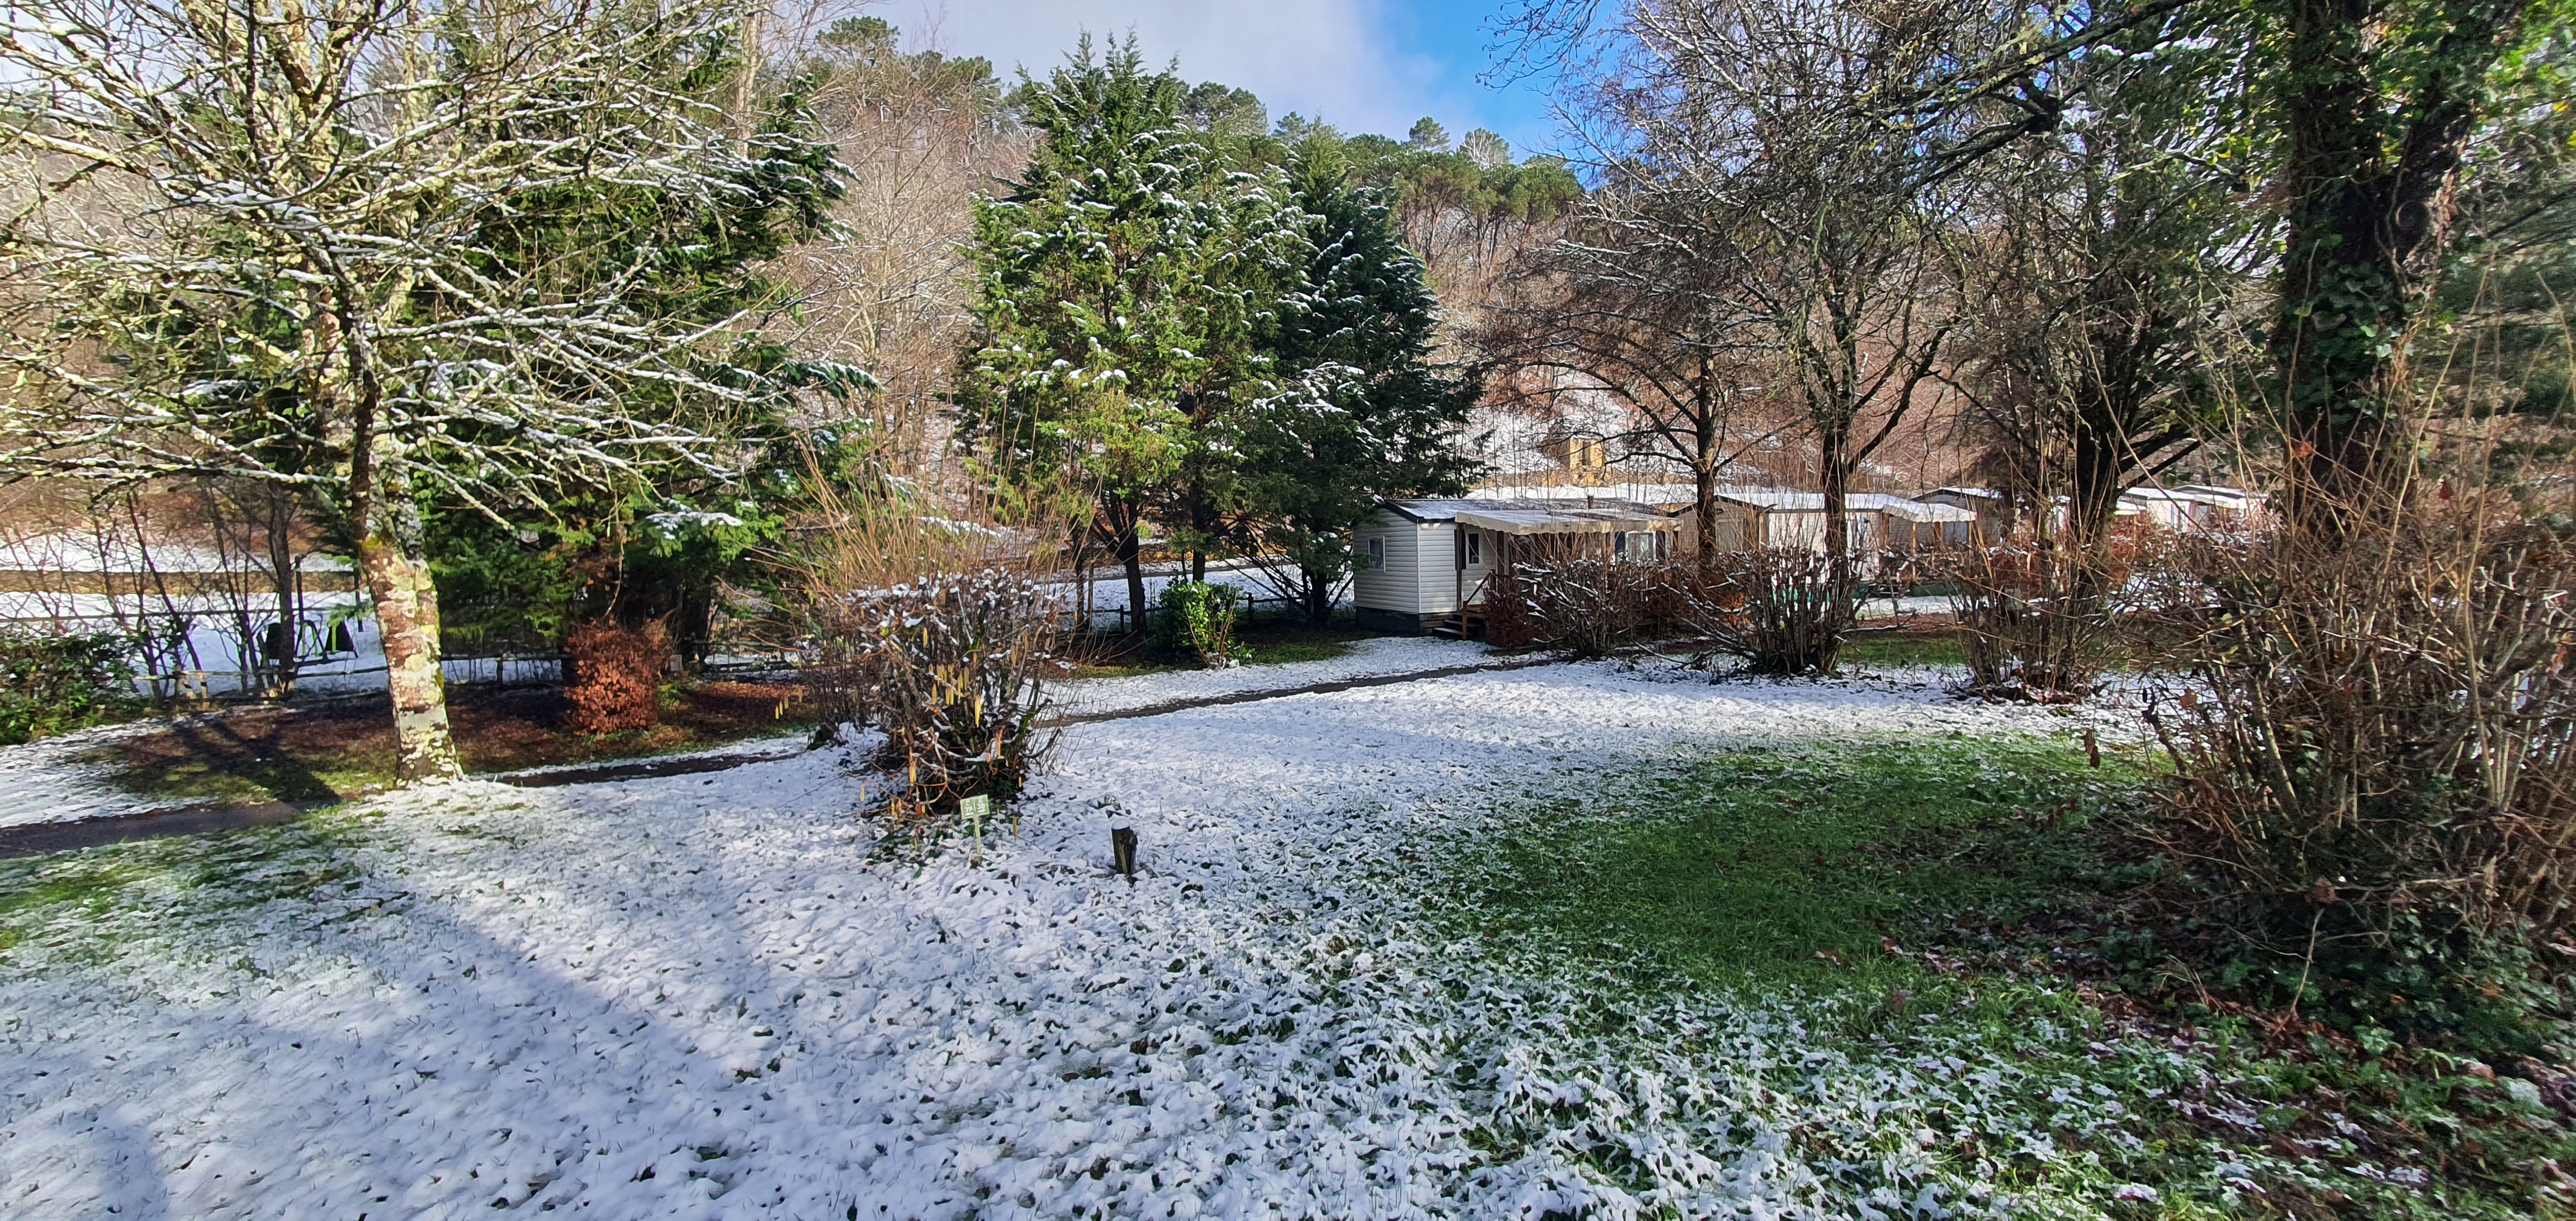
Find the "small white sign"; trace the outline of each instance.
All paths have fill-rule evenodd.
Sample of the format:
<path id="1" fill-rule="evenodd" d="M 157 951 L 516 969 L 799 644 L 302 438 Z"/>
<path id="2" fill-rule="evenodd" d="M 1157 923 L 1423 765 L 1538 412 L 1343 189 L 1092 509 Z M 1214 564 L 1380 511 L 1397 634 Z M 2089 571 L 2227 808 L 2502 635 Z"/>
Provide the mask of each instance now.
<path id="1" fill-rule="evenodd" d="M 960 817 L 978 821 L 989 816 L 990 800 L 989 795 L 978 794 L 961 799 L 959 807 Z"/>

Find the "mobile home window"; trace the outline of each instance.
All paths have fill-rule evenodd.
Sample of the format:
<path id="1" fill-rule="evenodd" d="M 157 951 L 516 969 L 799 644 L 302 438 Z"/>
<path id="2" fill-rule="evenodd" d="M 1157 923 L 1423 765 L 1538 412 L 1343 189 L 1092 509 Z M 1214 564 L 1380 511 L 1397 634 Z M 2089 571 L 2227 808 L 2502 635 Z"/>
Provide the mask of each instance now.
<path id="1" fill-rule="evenodd" d="M 1630 553 L 1630 534 L 1625 532 L 1614 535 L 1614 556 L 1618 558 L 1626 558 Z"/>
<path id="2" fill-rule="evenodd" d="M 1481 534 L 1476 532 L 1466 533 L 1467 563 L 1470 567 L 1482 564 L 1481 549 Z"/>
<path id="3" fill-rule="evenodd" d="M 1373 570 L 1384 568 L 1384 559 L 1385 540 L 1379 536 L 1371 536 L 1367 541 L 1367 567 Z"/>

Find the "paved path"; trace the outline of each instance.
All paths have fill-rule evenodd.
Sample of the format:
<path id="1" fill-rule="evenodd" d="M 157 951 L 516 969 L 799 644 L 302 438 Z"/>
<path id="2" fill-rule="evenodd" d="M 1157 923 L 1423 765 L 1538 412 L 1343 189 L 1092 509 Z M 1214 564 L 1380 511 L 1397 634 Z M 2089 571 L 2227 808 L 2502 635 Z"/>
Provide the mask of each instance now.
<path id="1" fill-rule="evenodd" d="M 18 857 L 142 839 L 275 824 L 292 820 L 325 803 L 270 802 L 243 806 L 190 808 L 111 817 L 0 828 L 0 858 Z M 1521 668 L 1549 660 L 1543 657 L 1522 657 L 1397 674 L 1365 676 L 1293 687 L 1243 691 L 1120 710 L 1058 717 L 1039 723 L 1050 728 L 1163 715 L 1191 709 L 1444 678 L 1485 671 Z M 478 778 L 521 787 L 551 787 L 714 772 L 791 757 L 802 750 L 750 753 L 708 754 L 482 776 Z"/>

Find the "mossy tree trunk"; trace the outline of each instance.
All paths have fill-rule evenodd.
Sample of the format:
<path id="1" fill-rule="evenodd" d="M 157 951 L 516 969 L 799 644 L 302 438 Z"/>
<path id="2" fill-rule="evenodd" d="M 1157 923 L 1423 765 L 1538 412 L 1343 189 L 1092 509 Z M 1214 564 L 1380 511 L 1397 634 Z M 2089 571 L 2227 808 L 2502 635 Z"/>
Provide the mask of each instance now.
<path id="1" fill-rule="evenodd" d="M 425 557 L 417 507 L 407 494 L 388 494 L 375 499 L 356 549 L 358 565 L 376 609 L 387 667 L 387 683 L 396 732 L 396 779 L 402 785 L 463 775 L 449 723 L 440 658 L 438 601 L 434 581 Z"/>

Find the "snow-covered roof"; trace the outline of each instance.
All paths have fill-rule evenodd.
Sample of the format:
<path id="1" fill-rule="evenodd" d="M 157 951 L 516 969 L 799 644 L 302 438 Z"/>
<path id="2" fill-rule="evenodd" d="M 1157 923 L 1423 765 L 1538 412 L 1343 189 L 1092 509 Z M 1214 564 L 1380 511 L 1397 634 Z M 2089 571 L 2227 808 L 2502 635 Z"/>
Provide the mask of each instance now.
<path id="1" fill-rule="evenodd" d="M 1730 487 L 1715 490 L 1716 499 L 1761 509 L 1767 512 L 1821 512 L 1824 508 L 1822 493 L 1779 489 Z"/>
<path id="2" fill-rule="evenodd" d="M 1599 501 L 1604 500 L 1668 506 L 1687 506 L 1695 502 L 1695 488 L 1689 484 L 1661 483 L 1617 483 L 1591 486 L 1549 486 L 1476 488 L 1467 493 L 1468 499 L 1482 501 L 1525 500 L 1560 501 L 1564 500 Z"/>
<path id="3" fill-rule="evenodd" d="M 1847 493 L 1845 499 L 1846 511 L 1863 513 L 1876 512 L 1916 522 L 1975 521 L 1974 511 L 1956 506 L 1927 503 L 1884 493 Z M 1823 493 L 1774 489 L 1726 488 L 1715 492 L 1719 499 L 1771 512 L 1822 513 L 1825 508 Z"/>
<path id="4" fill-rule="evenodd" d="M 2203 504 L 2232 509 L 2242 509 L 2255 498 L 2243 489 L 2211 485 L 2181 485 L 2173 488 L 2141 487 L 2124 494 L 2146 500 L 2159 500 Z"/>
<path id="5" fill-rule="evenodd" d="M 1511 535 L 1563 533 L 1612 533 L 1639 528 L 1669 528 L 1673 521 L 1668 514 L 1653 506 L 1617 501 L 1597 501 L 1583 506 L 1550 500 L 1444 499 L 1385 502 L 1388 509 L 1415 522 L 1452 522 Z"/>
<path id="6" fill-rule="evenodd" d="M 1997 490 L 1984 488 L 1960 486 L 1944 486 L 1925 496 L 1944 494 L 1984 501 L 1993 501 L 2000 502 L 2003 498 L 2003 494 Z"/>
<path id="7" fill-rule="evenodd" d="M 1866 507 L 1896 518 L 1918 522 L 1975 522 L 1978 516 L 1975 511 L 1960 506 L 1924 502 L 1891 496 L 1873 495 L 1867 498 L 1877 503 Z M 1864 498 L 1856 496 L 1851 499 L 1856 502 Z M 1864 507 L 1856 503 L 1851 507 L 1858 508 Z"/>

